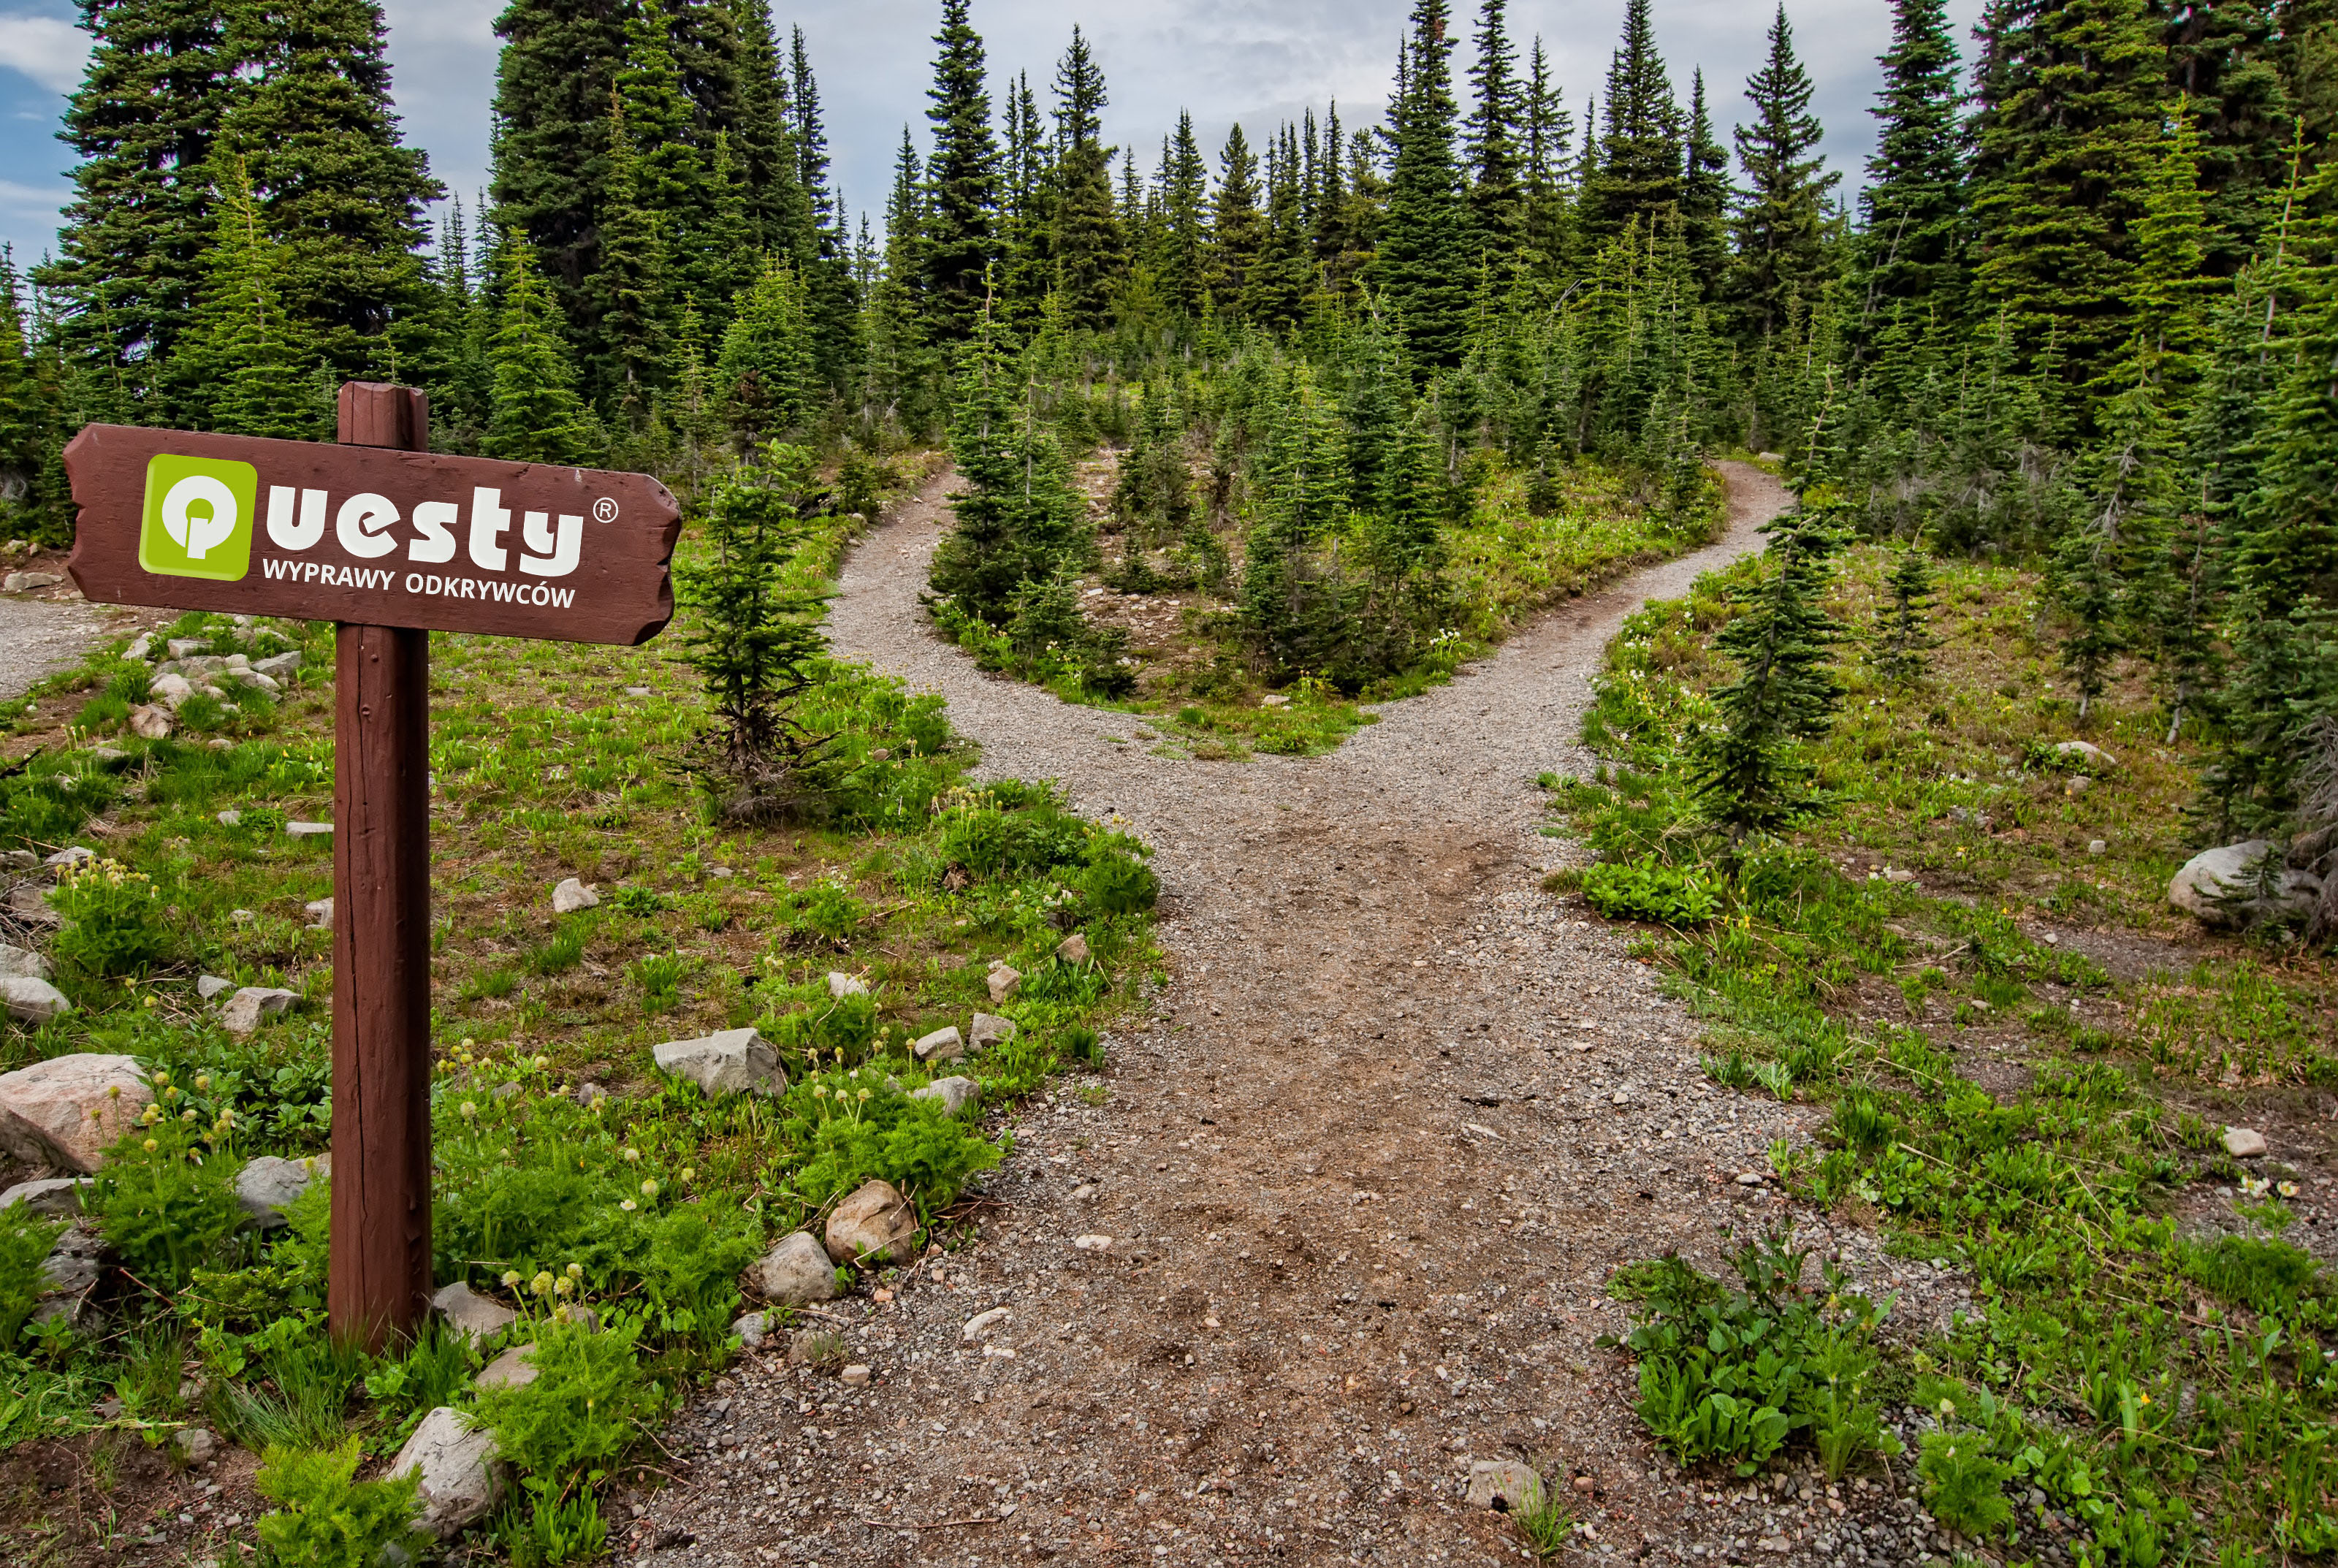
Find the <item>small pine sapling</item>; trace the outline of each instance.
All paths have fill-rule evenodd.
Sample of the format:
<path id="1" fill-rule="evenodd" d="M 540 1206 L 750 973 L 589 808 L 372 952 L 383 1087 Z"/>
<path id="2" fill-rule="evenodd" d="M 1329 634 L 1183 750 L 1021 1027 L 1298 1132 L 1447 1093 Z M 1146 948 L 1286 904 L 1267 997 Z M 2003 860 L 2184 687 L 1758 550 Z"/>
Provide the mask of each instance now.
<path id="1" fill-rule="evenodd" d="M 1825 734 L 1842 691 L 1828 665 L 1837 633 L 1822 603 L 1841 536 L 1824 518 L 1795 511 L 1768 524 L 1763 577 L 1743 611 L 1717 635 L 1716 645 L 1737 662 L 1738 679 L 1713 695 L 1722 725 L 1700 739 L 1699 790 L 1706 808 L 1735 842 L 1750 832 L 1773 831 L 1809 808 L 1808 766 L 1800 756 L 1799 743 Z"/>
<path id="2" fill-rule="evenodd" d="M 1904 687 L 1919 683 L 1928 672 L 1927 652 L 1939 644 L 1926 619 L 1931 593 L 1930 563 L 1919 540 L 1912 540 L 1901 551 L 1888 582 L 1891 601 L 1878 618 L 1876 662 L 1880 675 L 1894 686 Z"/>

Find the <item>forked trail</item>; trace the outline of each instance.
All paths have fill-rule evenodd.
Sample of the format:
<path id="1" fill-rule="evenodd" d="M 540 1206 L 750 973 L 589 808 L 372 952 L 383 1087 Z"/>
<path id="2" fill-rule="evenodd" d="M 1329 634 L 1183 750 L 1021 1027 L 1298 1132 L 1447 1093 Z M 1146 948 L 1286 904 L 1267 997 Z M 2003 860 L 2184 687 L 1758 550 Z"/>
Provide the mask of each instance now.
<path id="1" fill-rule="evenodd" d="M 876 530 L 848 561 L 830 622 L 837 649 L 947 697 L 953 724 L 982 744 L 984 775 L 1057 779 L 1084 812 L 1119 815 L 1157 848 L 1169 983 L 1147 1024 L 1114 1038 L 1102 1091 L 1024 1107 L 981 1247 L 923 1263 L 890 1303 L 844 1302 L 836 1320 L 878 1384 L 859 1394 L 771 1357 L 743 1363 L 722 1407 L 703 1406 L 668 1437 L 691 1470 L 624 1539 L 655 1564 L 1078 1562 L 1515 1562 L 1516 1533 L 1460 1498 L 1470 1459 L 1527 1458 L 1572 1494 L 1592 1554 L 1754 1542 L 1660 1473 L 1630 1409 L 1629 1371 L 1592 1342 L 1624 1321 L 1602 1287 L 1614 1263 L 1675 1249 L 1713 1263 L 1720 1228 L 1773 1210 L 1769 1191 L 1736 1181 L 1804 1112 L 1713 1093 L 1700 1074 L 1693 1027 L 1618 937 L 1536 891 L 1538 875 L 1575 851 L 1545 837 L 1537 773 L 1585 767 L 1576 737 L 1603 645 L 1629 611 L 1759 545 L 1755 529 L 1789 501 L 1774 479 L 1729 464 L 1730 525 L 1719 544 L 1554 611 L 1447 686 L 1390 707 L 1331 757 L 1208 763 L 1153 756 L 1134 716 L 1067 706 L 1031 686 L 987 677 L 928 631 L 917 602 L 947 510 L 939 481 Z M 1823 1561 L 1834 1544 L 1818 1509 L 1768 1548 Z M 1008 1313 L 971 1343 L 961 1326 L 994 1306 Z"/>

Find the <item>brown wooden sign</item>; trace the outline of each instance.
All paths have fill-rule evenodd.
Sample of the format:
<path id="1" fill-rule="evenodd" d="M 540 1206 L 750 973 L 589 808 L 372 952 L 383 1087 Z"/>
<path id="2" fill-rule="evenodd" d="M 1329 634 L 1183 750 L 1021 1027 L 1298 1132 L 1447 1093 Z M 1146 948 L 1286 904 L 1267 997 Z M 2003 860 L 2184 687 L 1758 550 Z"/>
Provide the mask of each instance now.
<path id="1" fill-rule="evenodd" d="M 81 515 L 68 569 L 88 600 L 583 642 L 636 644 L 657 633 L 674 612 L 668 565 L 679 530 L 679 508 L 665 485 L 644 475 L 442 456 L 378 445 L 333 445 L 92 424 L 67 446 L 64 457 Z"/>

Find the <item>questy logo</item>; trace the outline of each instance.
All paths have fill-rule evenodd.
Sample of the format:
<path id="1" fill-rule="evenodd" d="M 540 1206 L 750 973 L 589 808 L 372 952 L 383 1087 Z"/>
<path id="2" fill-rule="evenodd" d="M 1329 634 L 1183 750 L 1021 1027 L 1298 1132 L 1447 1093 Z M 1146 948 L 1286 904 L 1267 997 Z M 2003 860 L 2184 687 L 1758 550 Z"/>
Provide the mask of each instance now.
<path id="1" fill-rule="evenodd" d="M 139 554 L 140 565 L 150 573 L 237 582 L 248 575 L 258 494 L 257 469 L 249 463 L 159 454 L 149 459 Z"/>

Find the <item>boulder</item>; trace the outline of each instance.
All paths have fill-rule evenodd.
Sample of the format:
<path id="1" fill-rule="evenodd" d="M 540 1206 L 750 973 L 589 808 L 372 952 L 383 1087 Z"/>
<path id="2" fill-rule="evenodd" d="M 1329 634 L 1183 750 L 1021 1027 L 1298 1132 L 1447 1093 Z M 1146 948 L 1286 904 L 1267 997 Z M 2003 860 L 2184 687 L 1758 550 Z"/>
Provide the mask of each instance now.
<path id="1" fill-rule="evenodd" d="M 829 994 L 833 1000 L 850 995 L 869 994 L 869 987 L 865 980 L 841 972 L 827 972 L 826 980 Z"/>
<path id="2" fill-rule="evenodd" d="M 600 901 L 595 888 L 570 877 L 558 883 L 553 890 L 552 904 L 555 915 L 565 916 L 596 906 Z"/>
<path id="3" fill-rule="evenodd" d="M 508 1328 L 516 1318 L 516 1313 L 501 1303 L 475 1292 L 466 1282 L 457 1281 L 439 1289 L 432 1298 L 432 1305 L 449 1328 L 467 1336 L 476 1344 Z"/>
<path id="4" fill-rule="evenodd" d="M 63 916 L 47 904 L 40 887 L 30 882 L 18 884 L 7 890 L 5 899 L 5 908 L 18 924 L 40 927 L 54 928 L 63 926 Z"/>
<path id="5" fill-rule="evenodd" d="M 300 999 L 299 994 L 286 989 L 247 986 L 237 990 L 221 1008 L 220 1017 L 222 1027 L 231 1034 L 242 1036 L 253 1034 L 264 1020 L 282 1015 Z"/>
<path id="6" fill-rule="evenodd" d="M 982 1050 L 1012 1039 L 1017 1032 L 1017 1026 L 1013 1021 L 1005 1017 L 977 1011 L 972 1018 L 968 1033 L 968 1042 L 972 1049 Z"/>
<path id="7" fill-rule="evenodd" d="M 133 734 L 150 740 L 159 740 L 168 738 L 172 732 L 175 721 L 170 710 L 160 704 L 141 704 L 132 708 L 127 717 L 128 727 Z"/>
<path id="8" fill-rule="evenodd" d="M 940 1102 L 948 1112 L 955 1115 L 980 1100 L 980 1088 L 975 1080 L 963 1076 L 951 1076 L 937 1080 L 911 1093 L 909 1097 L 914 1100 L 936 1100 Z"/>
<path id="9" fill-rule="evenodd" d="M 829 1217 L 824 1236 L 828 1255 L 836 1264 L 906 1263 L 913 1257 L 917 1220 L 915 1212 L 897 1189 L 882 1180 L 871 1180 L 841 1200 Z"/>
<path id="10" fill-rule="evenodd" d="M 1022 974 L 1001 961 L 994 961 L 988 972 L 987 983 L 990 998 L 995 1005 L 1003 1003 L 1012 996 L 1019 987 Z"/>
<path id="11" fill-rule="evenodd" d="M 2255 1159 L 2264 1157 L 2267 1152 L 2267 1142 L 2262 1132 L 2254 1129 L 2227 1126 L 2223 1134 L 2223 1145 L 2227 1154 L 2235 1159 Z"/>
<path id="12" fill-rule="evenodd" d="M 22 571 L 7 573 L 5 578 L 0 578 L 0 590 L 12 593 L 27 592 L 54 586 L 64 580 L 59 573 L 35 571 Z"/>
<path id="13" fill-rule="evenodd" d="M 301 667 L 302 655 L 297 651 L 279 654 L 254 662 L 250 667 L 253 671 L 280 681 L 290 678 Z"/>
<path id="14" fill-rule="evenodd" d="M 749 1091 L 774 1097 L 784 1092 L 787 1081 L 773 1050 L 761 1040 L 757 1030 L 751 1026 L 686 1040 L 666 1042 L 654 1047 L 653 1058 L 658 1069 L 696 1083 L 709 1098 Z"/>
<path id="15" fill-rule="evenodd" d="M 912 1051 L 918 1061 L 928 1063 L 956 1059 L 964 1054 L 964 1041 L 960 1031 L 954 1025 L 948 1025 L 923 1036 L 913 1043 Z"/>
<path id="16" fill-rule="evenodd" d="M 506 1487 L 507 1468 L 496 1455 L 491 1432 L 471 1428 L 452 1406 L 438 1406 L 428 1413 L 393 1460 L 387 1474 L 393 1478 L 414 1473 L 420 1478 L 417 1527 L 443 1542 L 487 1514 L 500 1501 Z"/>
<path id="17" fill-rule="evenodd" d="M 477 1387 L 483 1390 L 515 1388 L 524 1387 L 535 1381 L 539 1373 L 528 1357 L 534 1348 L 531 1344 L 510 1346 L 486 1365 L 475 1379 Z"/>
<path id="18" fill-rule="evenodd" d="M 247 1162 L 236 1178 L 236 1196 L 247 1217 L 246 1223 L 255 1229 L 270 1230 L 288 1224 L 287 1211 L 316 1176 L 318 1161 L 262 1155 Z"/>
<path id="19" fill-rule="evenodd" d="M 208 1003 L 221 995 L 235 989 L 235 982 L 229 978 L 216 975 L 205 975 L 199 976 L 195 986 L 200 1000 Z"/>
<path id="20" fill-rule="evenodd" d="M 1547 1502 L 1547 1490 L 1542 1478 L 1531 1466 L 1516 1460 L 1472 1460 L 1465 1502 L 1472 1507 L 1482 1507 L 1522 1516 L 1539 1511 Z"/>
<path id="21" fill-rule="evenodd" d="M 185 677 L 173 671 L 155 675 L 149 684 L 149 695 L 153 701 L 174 712 L 182 705 L 195 694 L 195 687 Z"/>
<path id="22" fill-rule="evenodd" d="M 21 1182 L 0 1192 L 0 1212 L 22 1203 L 29 1213 L 50 1218 L 71 1218 L 82 1212 L 82 1189 L 90 1184 L 88 1178 L 54 1178 Z"/>
<path id="23" fill-rule="evenodd" d="M 25 1161 L 86 1174 L 102 1165 L 104 1152 L 142 1113 L 153 1097 L 134 1058 L 120 1054 L 76 1054 L 54 1057 L 0 1076 L 0 1147 Z"/>
<path id="24" fill-rule="evenodd" d="M 76 866 L 84 862 L 97 858 L 94 851 L 84 846 L 73 845 L 52 854 L 45 858 L 43 864 L 53 868 L 60 868 Z"/>
<path id="25" fill-rule="evenodd" d="M 2099 771 L 2117 768 L 2117 760 L 2096 745 L 2083 740 L 2066 740 L 2056 745 L 2053 749 L 2057 755 L 2067 761 L 2084 764 L 2093 770 Z"/>
<path id="26" fill-rule="evenodd" d="M 809 1231 L 797 1231 L 786 1236 L 753 1266 L 752 1277 L 760 1293 L 767 1299 L 782 1306 L 798 1306 L 833 1299 L 840 1294 L 833 1263 L 820 1240 Z"/>
<path id="27" fill-rule="evenodd" d="M 2205 850 L 2186 862 L 2169 883 L 2168 900 L 2211 928 L 2245 929 L 2268 921 L 2284 923 L 2309 916 L 2320 894 L 2320 880 L 2306 872 L 2286 868 L 2280 862 L 2280 850 L 2268 840 L 2255 839 Z"/>
<path id="28" fill-rule="evenodd" d="M 1064 962 L 1076 966 L 1089 962 L 1091 956 L 1088 945 L 1083 934 L 1075 933 L 1059 943 L 1055 951 L 1057 957 Z"/>
<path id="29" fill-rule="evenodd" d="M 69 999 L 47 979 L 21 976 L 0 979 L 0 1009 L 19 1023 L 36 1026 L 74 1010 Z"/>

